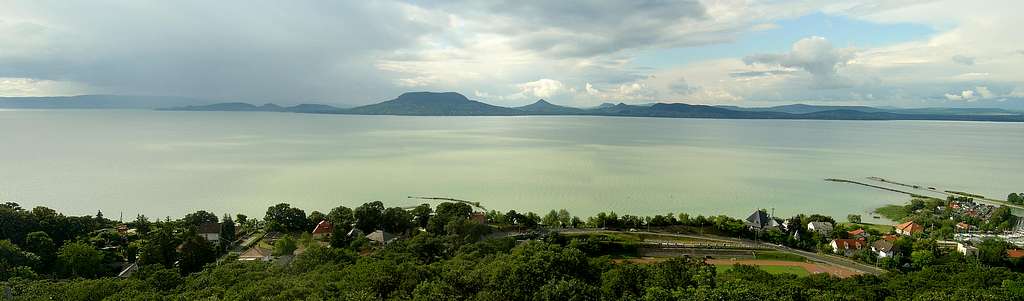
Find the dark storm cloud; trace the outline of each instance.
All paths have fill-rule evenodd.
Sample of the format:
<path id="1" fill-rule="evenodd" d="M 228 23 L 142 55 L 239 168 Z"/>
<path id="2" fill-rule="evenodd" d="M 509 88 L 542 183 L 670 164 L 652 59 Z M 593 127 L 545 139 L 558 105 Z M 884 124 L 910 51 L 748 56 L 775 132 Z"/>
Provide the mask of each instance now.
<path id="1" fill-rule="evenodd" d="M 415 3 L 427 7 L 440 9 L 486 20 L 485 31 L 510 37 L 518 47 L 535 51 L 558 57 L 586 57 L 614 53 L 622 50 L 656 46 L 682 46 L 697 45 L 729 39 L 729 36 L 713 35 L 697 26 L 687 27 L 689 23 L 707 18 L 705 7 L 697 1 L 686 0 L 678 1 L 630 1 L 596 0 L 592 1 L 419 1 Z"/>
<path id="2" fill-rule="evenodd" d="M 51 2 L 42 1 L 7 4 L 8 13 L 0 12 L 0 77 L 16 77 L 81 82 L 105 91 L 120 93 L 162 94 L 236 99 L 296 101 L 314 99 L 365 102 L 398 93 L 372 64 L 375 54 L 412 45 L 419 36 L 439 29 L 430 23 L 409 18 L 401 4 L 351 1 L 331 2 L 253 1 L 200 1 L 142 2 L 128 1 Z"/>

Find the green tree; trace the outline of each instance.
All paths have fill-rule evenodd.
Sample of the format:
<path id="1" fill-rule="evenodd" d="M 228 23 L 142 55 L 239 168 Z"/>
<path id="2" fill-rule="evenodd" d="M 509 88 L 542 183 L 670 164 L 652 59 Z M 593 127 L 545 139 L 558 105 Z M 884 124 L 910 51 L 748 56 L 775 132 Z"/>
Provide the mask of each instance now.
<path id="1" fill-rule="evenodd" d="M 264 219 L 267 224 L 268 231 L 291 232 L 295 232 L 308 231 L 310 226 L 307 219 L 305 212 L 286 203 L 281 203 L 268 208 Z"/>
<path id="2" fill-rule="evenodd" d="M 33 269 L 35 269 L 39 266 L 40 262 L 39 256 L 29 252 L 24 251 L 14 244 L 9 240 L 0 240 L 0 281 L 5 281 L 9 278 L 14 276 L 29 277 L 34 275 Z"/>
<path id="3" fill-rule="evenodd" d="M 277 256 L 288 255 L 292 255 L 297 248 L 297 242 L 291 235 L 286 235 L 275 241 L 273 251 L 273 255 Z"/>
<path id="4" fill-rule="evenodd" d="M 558 220 L 562 227 L 567 227 L 571 225 L 572 223 L 572 217 L 570 213 L 565 209 L 563 208 L 558 211 Z"/>
<path id="5" fill-rule="evenodd" d="M 443 202 L 438 205 L 435 211 L 435 215 L 431 217 L 428 223 L 428 232 L 436 234 L 444 234 L 446 226 L 453 221 L 458 220 L 463 220 L 468 219 L 472 212 L 472 208 L 468 204 L 451 202 Z"/>
<path id="6" fill-rule="evenodd" d="M 911 262 L 915 267 L 919 268 L 923 268 L 931 265 L 936 261 L 936 257 L 932 251 L 928 250 L 916 250 L 911 253 Z"/>
<path id="7" fill-rule="evenodd" d="M 185 233 L 180 246 L 180 258 L 178 262 L 178 266 L 183 274 L 187 274 L 200 271 L 205 264 L 215 261 L 217 257 L 216 247 L 204 238 L 191 231 Z"/>
<path id="8" fill-rule="evenodd" d="M 80 242 L 71 242 L 66 244 L 61 247 L 58 253 L 58 259 L 62 268 L 67 275 L 78 277 L 85 277 L 87 278 L 94 277 L 101 272 L 102 267 L 103 255 L 89 244 Z"/>
<path id="9" fill-rule="evenodd" d="M 331 248 L 345 248 L 351 243 L 351 239 L 348 235 L 348 231 L 351 230 L 337 225 L 332 227 L 331 231 L 331 235 L 329 239 L 329 243 Z"/>
<path id="10" fill-rule="evenodd" d="M 331 222 L 334 227 L 338 227 L 340 226 L 346 229 L 350 229 L 355 223 L 355 219 L 353 210 L 347 207 L 343 206 L 339 206 L 332 209 L 327 215 L 327 219 Z"/>
<path id="11" fill-rule="evenodd" d="M 649 268 L 649 280 L 650 286 L 654 286 L 672 290 L 695 287 L 699 285 L 710 286 L 714 286 L 715 272 L 715 267 L 702 261 L 686 257 L 674 257 L 670 259 L 653 265 Z"/>
<path id="12" fill-rule="evenodd" d="M 1020 194 L 1016 193 L 1010 193 L 1007 198 L 1007 202 L 1014 204 L 1024 204 L 1024 193 Z"/>
<path id="13" fill-rule="evenodd" d="M 41 263 L 41 270 L 49 270 L 56 259 L 57 248 L 54 242 L 47 233 L 41 231 L 38 231 L 27 234 L 23 248 L 27 251 L 39 256 Z"/>
<path id="14" fill-rule="evenodd" d="M 152 231 L 140 248 L 138 258 L 139 265 L 156 264 L 160 264 L 167 268 L 172 267 L 177 260 L 178 255 L 176 249 L 178 245 L 178 241 L 173 233 L 173 228 L 168 225 L 164 225 L 153 231 Z"/>
<path id="15" fill-rule="evenodd" d="M 560 226 L 558 213 L 554 210 L 550 210 L 542 219 L 541 225 L 542 224 L 548 227 L 558 227 Z"/>
<path id="16" fill-rule="evenodd" d="M 860 223 L 862 222 L 861 215 L 857 214 L 850 214 L 847 216 L 847 220 L 852 223 Z"/>
<path id="17" fill-rule="evenodd" d="M 219 249 L 223 252 L 229 250 L 233 246 L 236 239 L 237 239 L 236 234 L 235 223 L 232 219 L 230 215 L 226 214 L 222 217 L 221 224 L 221 230 L 219 236 L 219 242 L 220 244 Z"/>
<path id="18" fill-rule="evenodd" d="M 393 207 L 385 210 L 383 213 L 381 226 L 384 231 L 392 233 L 403 233 L 413 227 L 413 217 L 411 213 L 399 207 Z"/>
<path id="19" fill-rule="evenodd" d="M 429 204 L 421 204 L 413 209 L 411 212 L 415 223 L 418 227 L 426 228 L 433 212 L 433 210 Z"/>
<path id="20" fill-rule="evenodd" d="M 978 250 L 978 258 L 980 262 L 993 266 L 1001 266 L 1006 265 L 1008 244 L 1004 241 L 993 239 L 987 239 L 977 246 Z"/>
<path id="21" fill-rule="evenodd" d="M 542 286 L 536 294 L 534 300 L 543 301 L 588 301 L 600 299 L 600 290 L 592 285 L 578 279 L 555 279 Z"/>
<path id="22" fill-rule="evenodd" d="M 355 227 L 366 233 L 370 233 L 380 228 L 383 221 L 383 216 L 385 208 L 382 202 L 378 201 L 365 203 L 355 209 L 353 214 L 355 219 Z"/>
<path id="23" fill-rule="evenodd" d="M 312 211 L 307 217 L 309 226 L 310 225 L 316 225 L 320 222 L 326 220 L 327 220 L 327 216 L 324 214 L 318 211 Z"/>
<path id="24" fill-rule="evenodd" d="M 187 214 L 182 220 L 182 222 L 188 225 L 197 226 L 204 224 L 214 223 L 218 223 L 218 218 L 215 214 L 208 212 L 204 210 L 200 210 L 195 212 Z"/>
<path id="25" fill-rule="evenodd" d="M 129 223 L 128 222 L 128 226 L 136 228 L 139 234 L 144 235 L 148 234 L 151 229 L 152 224 L 146 216 L 141 214 L 138 214 L 135 220 Z"/>
<path id="26" fill-rule="evenodd" d="M 602 286 L 601 290 L 605 300 L 636 300 L 643 296 L 646 287 L 646 283 L 648 275 L 647 270 L 642 266 L 631 264 L 618 265 L 602 275 Z"/>
<path id="27" fill-rule="evenodd" d="M 443 281 L 425 281 L 425 282 L 418 284 L 413 291 L 413 301 L 450 301 L 463 300 L 464 298 L 458 294 L 458 289 Z"/>

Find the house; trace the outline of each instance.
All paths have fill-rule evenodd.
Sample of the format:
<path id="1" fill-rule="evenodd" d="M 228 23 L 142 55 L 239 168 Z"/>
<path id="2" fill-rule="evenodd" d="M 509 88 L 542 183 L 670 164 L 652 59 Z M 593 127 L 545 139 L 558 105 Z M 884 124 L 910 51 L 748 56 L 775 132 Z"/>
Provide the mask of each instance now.
<path id="1" fill-rule="evenodd" d="M 312 231 L 312 237 L 315 239 L 320 239 L 329 238 L 333 230 L 333 226 L 330 222 L 326 220 L 321 220 Z"/>
<path id="2" fill-rule="evenodd" d="M 115 228 L 118 233 L 122 235 L 127 235 L 129 230 L 129 228 L 128 226 L 124 224 L 120 224 Z"/>
<path id="3" fill-rule="evenodd" d="M 836 254 L 841 254 L 847 256 L 851 256 L 860 250 L 866 247 L 866 243 L 864 241 L 856 239 L 835 239 L 830 242 L 830 244 L 833 250 Z"/>
<path id="4" fill-rule="evenodd" d="M 882 239 L 887 241 L 892 242 L 896 241 L 898 238 L 896 235 L 892 234 L 886 234 L 882 236 Z"/>
<path id="5" fill-rule="evenodd" d="M 859 239 L 864 240 L 866 239 L 871 235 L 868 233 L 863 229 L 855 229 L 857 230 L 848 231 L 848 234 L 850 238 L 855 239 Z"/>
<path id="6" fill-rule="evenodd" d="M 872 243 L 871 250 L 877 254 L 878 258 L 882 258 L 889 257 L 893 255 L 893 243 L 889 241 L 882 239 L 883 240 L 878 240 Z"/>
<path id="7" fill-rule="evenodd" d="M 1005 252 L 1007 252 L 1007 257 L 1011 259 L 1017 259 L 1024 258 L 1024 250 L 1020 249 L 1009 249 Z"/>
<path id="8" fill-rule="evenodd" d="M 138 271 L 138 264 L 133 262 L 121 271 L 117 276 L 119 278 L 128 278 L 136 272 Z"/>
<path id="9" fill-rule="evenodd" d="M 896 225 L 895 228 L 896 233 L 903 235 L 912 235 L 916 234 L 923 233 L 923 226 L 917 224 L 912 221 L 909 221 Z"/>
<path id="10" fill-rule="evenodd" d="M 251 248 L 240 254 L 238 260 L 241 261 L 270 261 L 272 258 L 272 250 L 261 248 L 257 246 Z"/>
<path id="11" fill-rule="evenodd" d="M 204 238 L 208 241 L 216 244 L 219 240 L 219 236 L 221 229 L 221 223 L 205 223 L 200 225 L 198 231 L 198 235 Z"/>
<path id="12" fill-rule="evenodd" d="M 780 220 L 773 218 L 769 216 L 766 210 L 756 210 L 745 220 L 745 224 L 752 230 L 757 231 L 764 231 L 770 229 L 777 229 L 781 226 L 782 222 Z"/>
<path id="13" fill-rule="evenodd" d="M 826 222 L 808 222 L 807 228 L 809 231 L 816 232 L 823 235 L 828 235 L 832 232 L 833 228 L 832 223 Z"/>
<path id="14" fill-rule="evenodd" d="M 975 247 L 970 245 L 962 242 L 958 242 L 956 251 L 966 256 L 976 256 L 978 251 L 979 250 Z"/>
<path id="15" fill-rule="evenodd" d="M 373 242 L 380 244 L 389 244 L 397 238 L 395 235 L 385 232 L 381 230 L 377 230 L 372 233 L 365 236 L 368 239 Z"/>
<path id="16" fill-rule="evenodd" d="M 477 223 L 482 224 L 486 224 L 487 222 L 486 213 L 482 212 L 472 212 L 470 216 L 470 220 Z"/>
<path id="17" fill-rule="evenodd" d="M 971 229 L 972 227 L 971 225 L 963 222 L 960 222 L 955 225 L 955 226 L 957 230 L 962 231 L 967 231 Z"/>

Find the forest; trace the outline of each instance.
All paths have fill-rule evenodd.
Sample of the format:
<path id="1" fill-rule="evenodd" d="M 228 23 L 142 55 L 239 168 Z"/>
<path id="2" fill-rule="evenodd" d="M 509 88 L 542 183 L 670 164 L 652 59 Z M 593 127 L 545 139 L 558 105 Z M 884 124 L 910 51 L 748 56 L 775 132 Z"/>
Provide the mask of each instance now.
<path id="1" fill-rule="evenodd" d="M 626 245 L 598 235 L 565 235 L 542 229 L 555 227 L 654 228 L 667 231 L 711 233 L 739 237 L 752 235 L 739 220 L 725 216 L 708 217 L 669 213 L 646 217 L 601 213 L 589 218 L 574 217 L 562 209 L 544 214 L 490 211 L 485 225 L 471 221 L 472 208 L 465 204 L 444 202 L 434 207 L 425 204 L 412 209 L 388 208 L 376 201 L 352 209 L 340 206 L 325 213 L 304 211 L 286 204 L 271 206 L 262 220 L 239 215 L 218 218 L 235 228 L 230 232 L 275 231 L 294 234 L 304 249 L 289 260 L 240 262 L 229 247 L 210 244 L 195 234 L 196 225 L 219 220 L 213 213 L 200 211 L 176 220 L 153 220 L 140 216 L 124 225 L 139 230 L 137 235 L 122 235 L 104 230 L 121 224 L 101 216 L 68 217 L 41 206 L 28 211 L 10 202 L 0 208 L 0 220 L 3 224 L 0 260 L 5 291 L 14 300 L 757 300 L 1024 300 L 1024 274 L 1018 273 L 1019 263 L 1008 261 L 1000 248 L 987 259 L 936 250 L 925 262 L 910 254 L 935 247 L 927 238 L 904 241 L 907 257 L 884 274 L 841 278 L 820 273 L 807 276 L 772 274 L 752 266 L 738 265 L 721 273 L 701 258 L 677 257 L 640 264 L 621 260 Z M 369 244 L 365 239 L 341 234 L 350 228 L 385 229 L 401 234 L 401 238 L 384 245 Z M 319 219 L 337 222 L 332 238 L 322 243 L 309 243 L 302 235 Z M 138 262 L 140 268 L 128 277 L 115 277 L 117 262 Z M 788 244 L 806 244 L 808 250 L 820 245 L 820 237 L 807 235 L 804 242 L 788 240 L 786 234 L 774 236 Z M 830 216 L 800 215 L 792 219 L 829 220 Z M 525 233 L 512 238 L 493 234 L 506 232 Z"/>

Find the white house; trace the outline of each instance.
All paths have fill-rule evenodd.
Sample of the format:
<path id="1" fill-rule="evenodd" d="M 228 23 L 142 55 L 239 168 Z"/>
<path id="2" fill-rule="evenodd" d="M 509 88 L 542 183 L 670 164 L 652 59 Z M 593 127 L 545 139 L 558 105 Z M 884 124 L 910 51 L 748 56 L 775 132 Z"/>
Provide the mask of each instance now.
<path id="1" fill-rule="evenodd" d="M 221 229 L 220 223 L 207 223 L 199 225 L 198 235 L 204 238 L 208 241 L 216 244 L 219 240 L 219 236 Z"/>
<path id="2" fill-rule="evenodd" d="M 807 228 L 809 231 L 816 232 L 823 235 L 827 235 L 832 232 L 833 228 L 832 224 L 828 222 L 808 222 Z"/>
<path id="3" fill-rule="evenodd" d="M 875 252 L 878 256 L 878 258 L 882 258 L 889 257 L 893 255 L 893 243 L 886 240 L 883 239 L 876 241 L 872 244 L 871 248 L 873 252 Z"/>
<path id="4" fill-rule="evenodd" d="M 856 239 L 835 239 L 830 242 L 831 247 L 835 253 L 847 256 L 851 256 L 860 250 L 866 247 L 866 243 L 864 241 Z"/>

